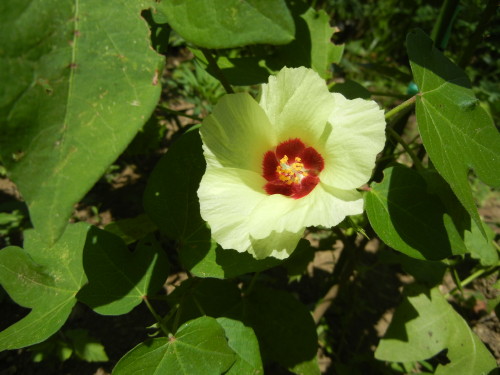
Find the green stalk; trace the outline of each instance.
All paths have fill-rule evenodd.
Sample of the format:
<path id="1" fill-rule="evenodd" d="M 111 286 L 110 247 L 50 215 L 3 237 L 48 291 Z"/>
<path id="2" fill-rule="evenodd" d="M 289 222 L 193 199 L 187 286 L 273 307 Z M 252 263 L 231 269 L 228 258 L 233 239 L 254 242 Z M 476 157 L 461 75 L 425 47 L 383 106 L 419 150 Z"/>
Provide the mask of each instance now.
<path id="1" fill-rule="evenodd" d="M 393 124 L 395 122 L 402 116 L 413 109 L 415 105 L 416 100 L 416 96 L 413 96 L 391 110 L 385 114 L 385 119 L 388 125 L 388 126 Z"/>
<path id="2" fill-rule="evenodd" d="M 160 328 L 167 337 L 170 333 L 168 329 L 166 328 L 162 322 L 162 319 L 160 315 L 158 314 L 149 301 L 147 296 L 145 296 L 144 295 L 143 300 L 151 313 L 156 320 Z"/>
<path id="3" fill-rule="evenodd" d="M 459 0 L 445 0 L 442 6 L 439 14 L 438 19 L 432 31 L 431 38 L 434 42 L 434 45 L 438 47 L 439 49 L 444 50 L 448 42 L 449 36 L 454 19 L 458 11 Z"/>

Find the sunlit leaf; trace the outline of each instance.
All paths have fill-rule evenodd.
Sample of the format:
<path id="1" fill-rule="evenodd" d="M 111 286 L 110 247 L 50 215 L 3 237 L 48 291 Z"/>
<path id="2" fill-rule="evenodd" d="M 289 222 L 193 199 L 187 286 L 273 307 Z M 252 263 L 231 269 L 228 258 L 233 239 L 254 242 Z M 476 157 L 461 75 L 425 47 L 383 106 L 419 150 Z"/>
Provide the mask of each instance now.
<path id="1" fill-rule="evenodd" d="M 167 19 L 172 28 L 186 40 L 201 47 L 210 48 L 228 48 L 254 44 L 284 44 L 290 42 L 294 35 L 294 24 L 284 0 L 187 0 L 160 1 L 156 6 Z"/>
<path id="2" fill-rule="evenodd" d="M 226 318 L 218 318 L 217 321 L 222 327 L 228 340 L 228 345 L 237 354 L 237 359 L 226 375 L 239 375 L 243 374 L 254 375 L 259 375 L 264 374 L 259 349 L 258 341 L 252 328 L 245 326 L 242 322 Z"/>
<path id="3" fill-rule="evenodd" d="M 407 47 L 414 78 L 421 93 L 417 95 L 416 112 L 420 133 L 427 152 L 439 173 L 443 176 L 476 223 L 482 229 L 482 225 L 473 198 L 468 179 L 468 172 L 471 167 L 480 179 L 491 186 L 500 186 L 500 136 L 490 116 L 479 104 L 470 87 L 470 83 L 464 72 L 444 56 L 440 51 L 433 47 L 432 40 L 419 29 L 409 33 L 407 39 Z"/>
<path id="4" fill-rule="evenodd" d="M 138 1 L 114 2 L 94 0 L 75 2 L 63 0 L 5 0 L 0 7 L 0 34 L 3 38 L 0 53 L 0 81 L 3 89 L 0 98 L 0 154 L 3 162 L 28 204 L 32 222 L 38 231 L 45 234 L 44 240 L 53 243 L 63 232 L 74 205 L 86 193 L 124 149 L 151 114 L 159 98 L 161 88 L 158 82 L 163 59 L 150 48 L 149 30 L 145 20 L 139 16 L 143 5 Z"/>
<path id="5" fill-rule="evenodd" d="M 496 367 L 496 362 L 493 356 L 472 331 L 464 320 L 447 302 L 437 288 L 429 290 L 424 287 L 414 285 L 408 289 L 406 298 L 397 309 L 387 332 L 381 341 L 375 353 L 376 359 L 397 362 L 406 362 L 424 360 L 430 358 L 447 348 L 447 356 L 451 363 L 444 365 L 439 365 L 435 373 L 442 375 L 465 374 L 487 374 Z"/>
<path id="6" fill-rule="evenodd" d="M 152 339 L 138 345 L 124 356 L 117 364 L 113 371 L 113 375 L 139 375 L 162 374 L 191 375 L 195 374 L 212 375 L 219 375 L 229 369 L 236 359 L 235 353 L 228 345 L 223 328 L 219 325 L 215 319 L 208 317 L 202 317 L 183 324 L 173 337 Z"/>
<path id="7" fill-rule="evenodd" d="M 47 245 L 44 239 L 38 232 L 31 230 L 25 232 L 24 250 L 17 247 L 9 247 L 0 251 L 0 283 L 14 301 L 23 307 L 32 308 L 31 312 L 25 317 L 0 333 L 0 350 L 20 348 L 40 342 L 51 336 L 64 324 L 76 302 L 75 296 L 81 287 L 86 281 L 82 263 L 82 254 L 89 227 L 87 223 L 77 223 L 69 226 L 59 240 L 52 246 Z"/>

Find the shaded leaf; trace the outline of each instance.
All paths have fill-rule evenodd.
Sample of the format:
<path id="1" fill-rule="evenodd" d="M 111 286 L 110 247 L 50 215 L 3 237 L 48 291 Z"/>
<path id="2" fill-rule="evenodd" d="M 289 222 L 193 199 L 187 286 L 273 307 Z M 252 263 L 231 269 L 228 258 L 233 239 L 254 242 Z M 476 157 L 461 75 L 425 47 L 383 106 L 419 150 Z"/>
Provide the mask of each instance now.
<path id="1" fill-rule="evenodd" d="M 165 253 L 153 238 L 146 238 L 138 243 L 134 252 L 130 252 L 121 239 L 108 232 L 94 227 L 90 230 L 88 240 L 83 253 L 83 265 L 89 281 L 78 294 L 78 299 L 94 309 L 97 313 L 105 315 L 117 315 L 129 313 L 135 306 L 141 303 L 144 297 L 154 295 L 162 286 L 168 275 L 169 265 Z"/>
<path id="2" fill-rule="evenodd" d="M 465 253 L 466 249 L 461 237 L 454 225 L 452 218 L 447 214 L 444 206 L 437 196 L 428 193 L 425 179 L 415 171 L 402 166 L 397 166 L 384 169 L 384 180 L 380 183 L 375 183 L 370 191 L 365 195 L 366 209 L 369 220 L 377 235 L 387 244 L 393 248 L 409 256 L 419 259 L 438 260 L 453 255 Z"/>
<path id="3" fill-rule="evenodd" d="M 104 346 L 96 339 L 90 336 L 87 330 L 83 329 L 75 329 L 64 332 L 65 337 L 69 339 L 76 355 L 81 359 L 88 362 L 107 362 L 109 359 L 106 354 Z"/>
<path id="4" fill-rule="evenodd" d="M 304 305 L 289 293 L 265 287 L 254 287 L 251 293 L 242 299 L 241 305 L 235 308 L 230 317 L 241 320 L 253 328 L 258 338 L 262 356 L 264 361 L 274 360 L 286 368 L 292 368 L 304 362 L 312 361 L 316 356 L 317 344 L 316 327 L 311 315 Z"/>
<path id="5" fill-rule="evenodd" d="M 86 223 L 70 224 L 59 240 L 52 246 L 47 245 L 42 235 L 36 231 L 30 230 L 25 232 L 24 250 L 17 247 L 8 247 L 0 251 L 0 283 L 13 300 L 19 305 L 32 309 L 28 315 L 0 333 L 0 350 L 20 348 L 44 341 L 58 330 L 64 324 L 76 302 L 75 296 L 86 280 L 82 264 L 82 254 L 89 227 Z"/>
<path id="6" fill-rule="evenodd" d="M 253 44 L 285 44 L 292 40 L 294 35 L 294 25 L 293 20 L 283 0 L 203 0 L 191 1 L 175 0 L 159 2 L 156 6 L 167 19 L 171 27 L 186 40 L 201 47 L 210 48 L 229 48 Z"/>
<path id="7" fill-rule="evenodd" d="M 33 225 L 41 233 L 45 233 L 44 240 L 52 244 L 63 232 L 74 205 L 86 193 L 124 149 L 151 114 L 158 100 L 161 89 L 158 80 L 163 59 L 150 48 L 149 30 L 145 21 L 140 16 L 142 5 L 138 2 L 113 2 L 90 0 L 76 3 L 63 0 L 8 0 L 2 2 L 0 17 L 0 34 L 3 38 L 0 53 L 0 80 L 4 89 L 0 97 L 0 154 L 12 180 L 16 183 L 28 204 Z"/>
<path id="8" fill-rule="evenodd" d="M 107 225 L 104 229 L 109 232 L 121 238 L 127 245 L 133 243 L 151 233 L 157 230 L 156 225 L 151 221 L 147 215 L 143 214 L 136 217 L 124 219 L 113 222 Z"/>
<path id="9" fill-rule="evenodd" d="M 431 39 L 420 30 L 409 32 L 407 39 L 407 47 L 414 78 L 421 92 L 417 97 L 416 111 L 420 134 L 426 149 L 436 168 L 449 184 L 455 194 L 482 231 L 482 226 L 467 177 L 469 169 L 473 168 L 480 179 L 489 185 L 500 186 L 500 136 L 489 115 L 479 104 L 470 87 L 470 83 L 464 72 L 434 47 Z"/>
<path id="10" fill-rule="evenodd" d="M 219 325 L 215 319 L 208 317 L 202 317 L 183 324 L 172 338 L 158 338 L 146 341 L 140 344 L 130 351 L 118 362 L 113 371 L 113 375 L 124 375 L 129 374 L 133 375 L 168 374 L 191 375 L 195 374 L 214 375 L 219 375 L 227 370 L 234 363 L 236 356 L 228 345 L 223 328 Z"/>
<path id="11" fill-rule="evenodd" d="M 245 326 L 242 322 L 226 318 L 218 318 L 217 322 L 221 325 L 225 332 L 228 342 L 229 347 L 236 353 L 237 359 L 226 375 L 239 375 L 243 374 L 248 375 L 253 375 L 264 374 L 264 372 L 260 355 L 258 341 L 252 328 Z"/>
<path id="12" fill-rule="evenodd" d="M 448 358 L 451 362 L 446 365 L 439 365 L 435 373 L 448 375 L 457 374 L 485 374 L 496 368 L 496 361 L 488 350 L 471 330 L 461 316 L 455 312 L 436 288 L 429 290 L 421 286 L 413 285 L 407 289 L 407 297 L 397 309 L 387 332 L 381 341 L 375 353 L 376 359 L 397 362 L 405 362 L 425 360 L 439 353 L 444 349 L 448 349 L 447 354 Z"/>

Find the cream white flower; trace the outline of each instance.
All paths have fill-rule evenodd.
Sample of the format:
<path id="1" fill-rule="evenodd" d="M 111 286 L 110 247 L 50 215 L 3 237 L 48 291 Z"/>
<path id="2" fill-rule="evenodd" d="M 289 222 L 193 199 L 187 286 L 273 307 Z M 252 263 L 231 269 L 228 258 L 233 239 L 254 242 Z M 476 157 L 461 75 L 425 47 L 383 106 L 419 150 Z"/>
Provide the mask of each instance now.
<path id="1" fill-rule="evenodd" d="M 293 252 L 306 227 L 319 225 L 329 227 L 337 225 L 348 215 L 360 214 L 363 210 L 363 197 L 356 189 L 368 181 L 374 166 L 376 155 L 382 150 L 385 140 L 385 122 L 383 112 L 374 101 L 359 99 L 349 100 L 340 94 L 329 92 L 325 83 L 313 70 L 305 68 L 284 68 L 263 87 L 259 104 L 247 93 L 230 94 L 221 99 L 210 116 L 205 119 L 200 130 L 207 167 L 198 191 L 202 217 L 210 225 L 213 237 L 223 248 L 249 252 L 258 259 L 270 256 L 282 259 L 287 257 Z"/>

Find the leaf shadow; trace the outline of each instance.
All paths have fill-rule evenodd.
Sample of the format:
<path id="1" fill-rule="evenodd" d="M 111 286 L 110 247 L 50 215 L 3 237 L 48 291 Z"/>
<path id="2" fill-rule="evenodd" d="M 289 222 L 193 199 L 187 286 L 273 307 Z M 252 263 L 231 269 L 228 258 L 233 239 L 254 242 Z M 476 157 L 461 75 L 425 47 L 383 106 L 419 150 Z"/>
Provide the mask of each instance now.
<path id="1" fill-rule="evenodd" d="M 128 249 L 122 239 L 109 232 L 93 227 L 89 230 L 83 253 L 83 266 L 88 282 L 77 294 L 77 298 L 98 312 L 107 315 L 114 315 L 126 313 L 139 304 L 144 296 L 155 292 L 150 282 L 145 293 L 139 285 L 146 274 L 150 274 L 150 280 L 166 274 L 165 269 L 165 263 L 158 260 L 158 252 L 153 249 L 154 244 L 147 239 L 138 243 L 133 253 Z M 154 268 L 150 269 L 152 263 Z"/>
<path id="2" fill-rule="evenodd" d="M 453 255 L 452 248 L 445 225 L 445 209 L 438 197 L 428 194 L 425 180 L 414 171 L 404 167 L 395 167 L 391 173 L 387 201 L 390 220 L 400 238 L 407 244 L 418 251 L 425 260 L 438 260 Z"/>

